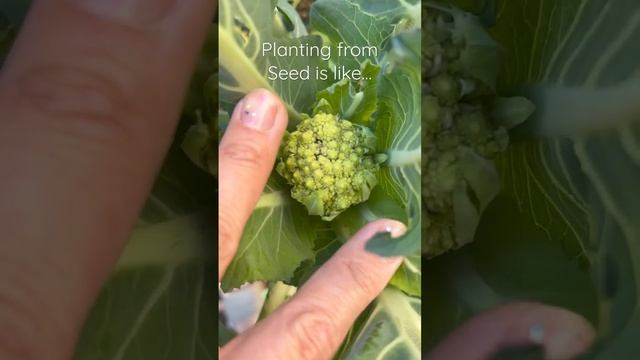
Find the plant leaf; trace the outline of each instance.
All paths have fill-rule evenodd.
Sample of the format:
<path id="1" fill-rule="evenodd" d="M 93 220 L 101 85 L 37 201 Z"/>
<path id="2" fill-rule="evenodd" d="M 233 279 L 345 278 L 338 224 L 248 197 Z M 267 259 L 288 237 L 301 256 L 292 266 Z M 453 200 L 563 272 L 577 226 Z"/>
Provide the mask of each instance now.
<path id="1" fill-rule="evenodd" d="M 561 287 L 585 282 L 565 273 L 557 288 L 548 290 L 546 302 L 563 304 L 585 315 L 595 323 L 600 333 L 600 344 L 586 358 L 604 359 L 623 358 L 640 350 L 640 344 L 634 339 L 640 327 L 640 299 L 637 294 L 640 289 L 640 223 L 637 218 L 640 176 L 640 113 L 635 96 L 638 92 L 638 59 L 640 47 L 635 40 L 640 33 L 640 4 L 632 1 L 581 0 L 528 2 L 498 0 L 496 23 L 492 33 L 505 50 L 506 63 L 498 85 L 499 92 L 519 92 L 533 99 L 537 109 L 533 117 L 515 131 L 524 137 L 497 161 L 504 190 L 500 208 L 483 217 L 481 225 L 491 223 L 490 235 L 496 242 L 493 246 L 487 235 L 477 234 L 478 245 L 503 257 L 509 256 L 503 244 L 516 241 L 525 245 L 515 232 L 508 238 L 500 233 L 516 223 L 533 224 L 538 230 L 527 235 L 526 246 L 551 244 L 564 252 L 566 263 L 580 267 L 584 276 L 589 275 L 596 293 L 592 294 L 587 285 L 570 292 Z M 486 282 L 490 275 L 493 280 L 517 288 L 518 276 L 543 276 L 552 256 L 540 254 L 536 257 L 545 257 L 545 270 L 534 264 L 515 271 L 475 274 Z M 500 298 L 530 298 L 538 291 L 533 287 L 517 293 L 507 288 L 494 292 Z M 448 1 L 477 10 L 482 1 Z M 447 284 L 442 271 L 440 281 L 430 279 L 434 283 Z M 586 298 L 595 298 L 599 303 L 589 305 Z M 493 258 L 483 264 L 498 263 L 499 259 Z M 479 251 L 474 243 L 468 251 Z M 519 258 L 524 259 L 534 256 L 528 253 Z M 509 212 L 519 214 L 517 221 Z M 431 271 L 426 276 L 437 276 Z"/>
<path id="2" fill-rule="evenodd" d="M 236 255 L 226 271 L 222 284 L 224 290 L 238 287 L 246 282 L 261 280 L 269 281 L 282 280 L 290 280 L 293 276 L 296 269 L 306 260 L 312 259 L 314 255 L 314 244 L 321 221 L 318 217 L 308 216 L 303 206 L 291 198 L 288 189 L 284 186 L 284 180 L 277 175 L 273 175 L 259 201 L 246 226 Z"/>
<path id="3" fill-rule="evenodd" d="M 357 81 L 349 81 L 347 78 L 337 82 L 318 93 L 317 97 L 319 101 L 325 100 L 324 104 L 329 104 L 334 114 L 338 114 L 342 117 L 352 122 L 366 126 L 371 126 L 372 117 L 377 109 L 377 78 L 381 67 L 372 64 L 368 59 L 362 66 L 362 75 L 365 80 Z"/>
<path id="4" fill-rule="evenodd" d="M 389 197 L 401 204 L 406 211 L 406 220 L 410 228 L 420 227 L 421 181 L 421 87 L 420 64 L 416 61 L 395 61 L 403 57 L 393 56 L 394 62 L 385 64 L 387 71 L 381 75 L 378 95 L 379 99 L 376 133 L 379 151 L 388 154 L 388 160 L 382 168 L 379 177 L 379 187 L 385 191 Z M 420 248 L 421 241 L 419 232 L 410 231 L 403 238 L 394 240 L 396 251 L 393 255 L 409 255 Z M 389 242 L 379 237 L 368 244 L 367 248 L 383 255 L 392 255 L 383 250 Z M 398 43 L 405 43 L 409 41 L 420 41 L 420 34 L 416 31 L 399 35 L 408 40 Z"/>
<path id="5" fill-rule="evenodd" d="M 356 359 L 377 359 L 381 360 L 404 359 L 419 359 L 421 355 L 421 302 L 419 298 L 413 298 L 393 288 L 387 288 L 377 297 L 371 310 L 356 334 L 351 334 L 350 345 L 341 351 L 339 358 L 347 360 Z"/>
<path id="6" fill-rule="evenodd" d="M 423 333 L 425 340 L 424 349 L 426 354 L 456 327 L 469 318 L 494 306 L 515 301 L 536 301 L 568 308 L 584 316 L 593 323 L 597 323 L 599 315 L 597 290 L 590 276 L 579 259 L 568 259 L 564 250 L 555 239 L 546 239 L 547 229 L 540 227 L 519 210 L 516 202 L 509 195 L 501 194 L 489 206 L 483 214 L 473 243 L 453 252 L 429 260 L 425 265 L 424 309 L 431 315 L 426 317 Z"/>
<path id="7" fill-rule="evenodd" d="M 419 1 L 390 0 L 373 2 L 362 0 L 317 0 L 311 10 L 311 26 L 314 32 L 320 33 L 328 44 L 332 46 L 332 53 L 342 55 L 332 57 L 333 64 L 344 66 L 349 69 L 357 69 L 367 60 L 375 64 L 380 64 L 382 60 L 382 50 L 386 47 L 395 30 L 398 23 L 404 18 L 414 19 L 417 12 L 419 15 Z M 350 50 L 339 53 L 337 48 L 340 43 L 350 47 L 359 46 L 360 50 L 354 48 L 355 53 Z M 420 24 L 418 20 L 414 25 Z"/>
<path id="8" fill-rule="evenodd" d="M 394 275 L 390 282 L 390 284 L 396 287 L 411 296 L 417 297 L 421 297 L 421 290 L 422 268 L 421 263 L 422 259 L 420 255 L 417 254 L 409 256 L 403 260 L 403 264 Z"/>
<path id="9" fill-rule="evenodd" d="M 274 14 L 276 7 L 276 0 L 255 2 L 250 0 L 221 0 L 220 5 L 219 35 L 220 87 L 220 103 L 230 114 L 233 107 L 242 96 L 257 88 L 266 88 L 278 94 L 288 107 L 291 123 L 300 119 L 300 113 L 309 113 L 315 100 L 315 95 L 318 90 L 325 87 L 321 81 L 289 80 L 269 80 L 269 67 L 274 66 L 279 70 L 301 70 L 308 69 L 313 74 L 316 68 L 325 68 L 317 56 L 278 56 L 271 51 L 264 52 L 263 44 L 271 44 L 275 47 L 280 46 L 298 46 L 305 44 L 312 46 L 321 46 L 320 36 L 305 36 L 296 38 L 284 37 L 275 37 L 273 17 L 264 14 Z"/>

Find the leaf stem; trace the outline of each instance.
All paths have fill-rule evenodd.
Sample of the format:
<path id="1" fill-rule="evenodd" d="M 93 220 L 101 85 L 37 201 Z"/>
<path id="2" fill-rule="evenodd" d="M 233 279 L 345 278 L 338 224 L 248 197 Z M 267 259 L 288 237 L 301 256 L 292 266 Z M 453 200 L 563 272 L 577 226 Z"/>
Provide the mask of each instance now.
<path id="1" fill-rule="evenodd" d="M 213 232 L 211 224 L 207 223 L 205 214 L 198 213 L 188 216 L 179 217 L 163 223 L 142 226 L 135 230 L 117 264 L 117 271 L 148 266 L 165 266 L 181 264 L 203 259 L 203 248 L 205 243 L 210 240 Z"/>
<path id="2" fill-rule="evenodd" d="M 389 152 L 389 156 L 388 167 L 402 167 L 415 165 L 420 164 L 421 160 L 421 148 L 410 150 L 393 150 Z"/>
<path id="3" fill-rule="evenodd" d="M 268 295 L 263 307 L 262 312 L 260 316 L 261 319 L 266 317 L 275 311 L 278 307 L 286 302 L 297 291 L 296 287 L 288 285 L 278 280 L 271 288 Z"/>
<path id="4" fill-rule="evenodd" d="M 256 209 L 261 208 L 273 208 L 278 207 L 286 203 L 287 200 L 285 196 L 282 191 L 276 191 L 278 192 L 263 193 L 260 197 L 256 206 Z"/>
<path id="5" fill-rule="evenodd" d="M 531 97 L 538 107 L 534 117 L 525 122 L 517 131 L 528 135 L 550 137 L 578 136 L 596 132 L 609 131 L 640 120 L 640 77 L 637 76 L 631 79 L 609 87 L 597 88 L 549 86 L 539 87 L 531 89 Z"/>

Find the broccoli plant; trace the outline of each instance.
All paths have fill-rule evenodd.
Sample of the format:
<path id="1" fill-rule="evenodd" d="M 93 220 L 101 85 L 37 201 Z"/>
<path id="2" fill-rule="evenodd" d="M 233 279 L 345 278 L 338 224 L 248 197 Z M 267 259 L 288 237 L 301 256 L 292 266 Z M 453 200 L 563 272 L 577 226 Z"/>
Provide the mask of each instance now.
<path id="1" fill-rule="evenodd" d="M 284 177 L 292 187 L 291 194 L 293 198 L 304 204 L 310 215 L 319 215 L 323 220 L 330 221 L 350 207 L 368 200 L 372 189 L 377 183 L 377 172 L 380 166 L 374 161 L 375 135 L 367 128 L 330 114 L 319 113 L 313 117 L 303 120 L 296 128 L 296 130 L 285 137 L 277 169 L 278 173 Z"/>
<path id="2" fill-rule="evenodd" d="M 391 218 L 404 222 L 410 228 L 405 237 L 389 241 L 388 234 L 372 239 L 367 246 L 369 250 L 383 256 L 402 255 L 407 258 L 390 283 L 395 298 L 408 309 L 401 319 L 380 324 L 364 315 L 341 351 L 339 358 L 363 357 L 361 349 L 371 347 L 371 354 L 386 354 L 390 358 L 401 353 L 420 359 L 419 314 L 412 305 L 420 302 L 420 126 L 420 2 L 400 0 L 371 1 L 365 0 L 316 0 L 311 7 L 307 24 L 288 1 L 222 0 L 220 4 L 219 32 L 220 66 L 220 112 L 229 115 L 243 95 L 257 88 L 265 88 L 277 93 L 286 106 L 289 116 L 289 127 L 282 144 L 276 164 L 262 195 L 245 228 L 236 256 L 226 271 L 222 283 L 223 290 L 236 288 L 246 282 L 265 281 L 272 283 L 283 281 L 288 285 L 299 286 L 350 237 L 365 224 L 379 218 Z M 316 48 L 331 49 L 332 56 L 280 55 L 264 50 L 263 43 L 270 48 Z M 298 80 L 269 76 L 274 66 L 282 71 L 311 69 L 310 79 Z M 392 307 L 382 306 L 382 318 L 389 318 Z M 356 71 L 362 75 L 356 78 L 350 76 Z"/>
<path id="3" fill-rule="evenodd" d="M 509 143 L 506 149 L 486 158 L 472 145 L 473 153 L 491 161 L 499 192 L 482 212 L 473 233 L 473 243 L 430 260 L 425 282 L 431 285 L 423 303 L 426 314 L 424 329 L 427 352 L 453 329 L 468 318 L 498 304 L 516 300 L 538 301 L 571 309 L 587 318 L 598 331 L 598 344 L 579 359 L 628 359 L 639 353 L 640 309 L 640 245 L 639 196 L 640 172 L 640 78 L 640 44 L 637 40 L 640 2 L 620 0 L 538 0 L 442 0 L 427 3 L 426 11 L 433 30 L 429 32 L 442 50 L 441 55 L 426 63 L 432 71 L 437 68 L 457 80 L 457 85 L 446 81 L 434 95 L 451 104 L 450 94 L 464 93 L 457 105 L 482 101 L 483 117 L 494 131 L 499 125 L 509 129 Z M 521 99 L 507 101 L 492 94 L 522 95 L 535 104 L 535 113 L 515 128 L 508 120 L 510 115 L 527 113 L 527 104 Z M 476 85 L 491 85 L 489 94 L 469 93 L 469 77 Z M 424 98 L 423 116 L 433 116 L 433 99 Z M 458 226 L 464 218 L 454 212 L 455 240 L 459 237 Z M 522 359 L 540 357 L 511 352 L 507 358 Z M 473 186 L 469 184 L 473 203 L 480 204 Z M 438 101 L 438 105 L 455 111 L 455 107 Z M 434 51 L 423 44 L 423 51 Z"/>
<path id="4" fill-rule="evenodd" d="M 508 146 L 509 138 L 507 129 L 522 122 L 533 112 L 534 106 L 524 98 L 497 98 L 495 88 L 502 50 L 486 31 L 477 17 L 454 7 L 426 2 L 426 15 L 423 21 L 424 33 L 422 41 L 423 83 L 423 177 L 422 190 L 423 194 L 422 251 L 429 258 L 471 242 L 483 211 L 499 192 L 499 178 L 493 159 Z"/>

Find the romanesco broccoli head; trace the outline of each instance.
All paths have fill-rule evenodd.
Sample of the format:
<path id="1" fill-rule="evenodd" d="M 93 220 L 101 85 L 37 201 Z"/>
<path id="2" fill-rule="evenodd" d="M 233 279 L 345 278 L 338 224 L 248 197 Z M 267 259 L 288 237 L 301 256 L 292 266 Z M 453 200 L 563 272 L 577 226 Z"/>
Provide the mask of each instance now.
<path id="1" fill-rule="evenodd" d="M 423 251 L 426 256 L 433 257 L 471 242 L 483 211 L 500 190 L 497 169 L 493 160 L 507 147 L 509 140 L 506 124 L 515 124 L 526 119 L 530 113 L 513 122 L 498 118 L 496 114 L 514 112 L 501 110 L 496 104 L 509 108 L 512 103 L 510 99 L 498 98 L 495 91 L 501 49 L 485 30 L 477 17 L 450 6 L 427 4 L 427 16 L 423 18 L 423 26 L 426 30 L 423 40 L 423 97 L 422 101 L 423 193 L 422 223 L 423 229 Z"/>
<path id="2" fill-rule="evenodd" d="M 294 131 L 285 136 L 276 170 L 292 185 L 292 197 L 305 205 L 311 215 L 319 215 L 324 220 L 331 220 L 351 206 L 366 201 L 369 197 L 371 190 L 377 183 L 377 173 L 379 166 L 374 159 L 373 155 L 375 140 L 373 133 L 367 128 L 329 114 L 319 113 L 313 117 L 303 120 Z"/>

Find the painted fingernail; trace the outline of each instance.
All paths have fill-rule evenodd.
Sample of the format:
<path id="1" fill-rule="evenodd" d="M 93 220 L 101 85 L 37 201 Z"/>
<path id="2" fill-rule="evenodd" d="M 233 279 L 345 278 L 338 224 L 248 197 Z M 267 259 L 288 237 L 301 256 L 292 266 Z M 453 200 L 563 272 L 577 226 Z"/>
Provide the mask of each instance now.
<path id="1" fill-rule="evenodd" d="M 275 122 L 276 112 L 278 107 L 276 98 L 265 90 L 259 90 L 249 94 L 240 104 L 241 108 L 239 111 L 239 120 L 245 127 L 260 131 L 267 131 L 271 129 Z"/>
<path id="2" fill-rule="evenodd" d="M 389 233 L 393 238 L 397 238 L 400 237 L 405 234 L 406 230 L 406 228 L 403 224 L 399 223 L 393 223 L 391 224 L 386 224 L 384 228 L 384 232 Z"/>
<path id="3" fill-rule="evenodd" d="M 541 344 L 544 342 L 545 333 L 544 328 L 541 324 L 532 324 L 529 328 L 529 337 L 534 343 Z"/>
<path id="4" fill-rule="evenodd" d="M 175 0 L 71 0 L 78 4 L 89 12 L 105 17 L 137 24 L 153 23 L 162 19 L 168 14 L 175 3 Z"/>

